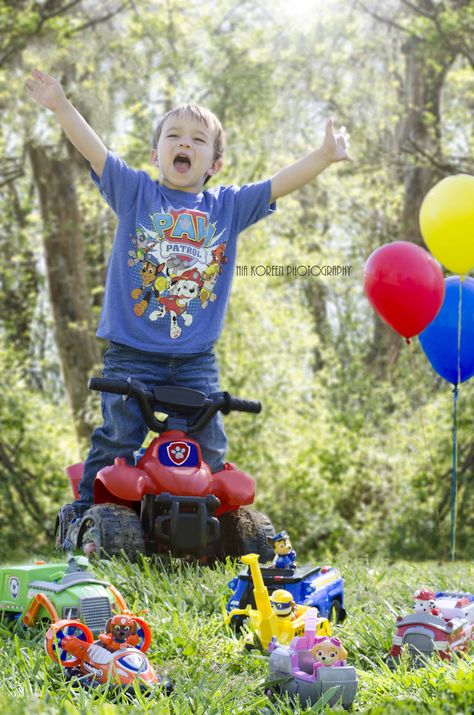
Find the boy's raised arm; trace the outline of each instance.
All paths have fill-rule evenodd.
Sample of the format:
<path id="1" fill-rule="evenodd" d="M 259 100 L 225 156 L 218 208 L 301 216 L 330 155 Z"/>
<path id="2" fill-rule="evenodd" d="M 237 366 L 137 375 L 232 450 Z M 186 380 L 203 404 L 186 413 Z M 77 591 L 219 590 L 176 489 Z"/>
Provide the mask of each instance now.
<path id="1" fill-rule="evenodd" d="M 271 180 L 271 202 L 302 187 L 314 178 L 332 163 L 344 160 L 351 160 L 349 153 L 349 136 L 343 127 L 337 133 L 334 131 L 332 119 L 329 119 L 326 126 L 325 137 L 321 147 L 300 160 L 277 173 Z"/>
<path id="2" fill-rule="evenodd" d="M 60 83 L 54 78 L 47 74 L 36 69 L 32 69 L 31 77 L 26 81 L 25 85 L 30 97 L 40 105 L 52 110 L 69 140 L 91 165 L 96 174 L 101 177 L 107 156 L 107 149 L 101 140 L 73 105 L 67 99 Z"/>

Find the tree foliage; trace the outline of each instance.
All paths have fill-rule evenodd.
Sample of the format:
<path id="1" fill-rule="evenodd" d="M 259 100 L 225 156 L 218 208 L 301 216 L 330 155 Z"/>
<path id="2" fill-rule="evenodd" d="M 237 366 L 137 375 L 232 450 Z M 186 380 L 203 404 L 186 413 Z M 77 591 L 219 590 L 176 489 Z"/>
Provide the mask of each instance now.
<path id="1" fill-rule="evenodd" d="M 14 3 L 2 1 L 0 10 L 7 32 L 0 47 L 0 103 L 3 119 L 0 135 L 0 243 L 4 259 L 0 266 L 0 338 L 6 365 L 19 364 L 9 376 L 10 409 L 17 417 L 0 436 L 0 446 L 12 464 L 27 435 L 23 430 L 33 406 L 42 416 L 38 436 L 61 445 L 72 423 L 52 425 L 57 403 L 68 395 L 84 424 L 100 420 L 95 402 L 74 402 L 72 388 L 91 368 L 93 358 L 68 382 L 71 354 L 61 350 L 60 334 L 76 327 L 70 315 L 61 326 L 58 316 L 65 316 L 49 287 L 55 279 L 47 260 L 48 226 L 41 220 L 39 183 L 30 166 L 31 148 L 66 167 L 79 218 L 68 238 L 81 243 L 81 279 L 89 294 L 84 321 L 97 322 L 115 221 L 87 178 L 85 167 L 61 136 L 51 116 L 28 103 L 22 88 L 28 69 L 38 64 L 62 79 L 69 95 L 109 146 L 120 153 L 130 165 L 149 170 L 150 137 L 157 119 L 174 104 L 189 100 L 206 104 L 222 118 L 229 139 L 221 183 L 241 183 L 264 178 L 318 145 L 327 115 L 351 130 L 355 163 L 328 171 L 298 193 L 281 201 L 277 215 L 240 236 L 238 265 L 284 266 L 283 275 L 236 277 L 224 332 L 218 346 L 223 388 L 264 403 L 262 416 L 229 416 L 230 458 L 257 477 L 259 507 L 269 512 L 278 528 L 287 528 L 306 551 L 328 552 L 343 548 L 362 553 L 447 555 L 451 467 L 451 394 L 432 373 L 417 344 L 408 347 L 374 316 L 361 291 L 363 262 L 375 248 L 392 240 L 421 241 L 416 217 L 423 195 L 442 175 L 473 171 L 473 0 L 357 0 L 353 3 L 325 2 L 299 19 L 288 2 L 233 0 L 145 0 L 101 3 L 96 10 L 86 2 Z M 464 385 L 460 397 L 458 541 L 461 552 L 472 556 L 473 466 L 471 385 Z M 59 493 L 65 487 L 54 455 L 44 455 L 30 466 L 43 495 L 35 527 L 33 506 L 24 506 L 29 536 L 60 503 Z M 350 273 L 341 278 L 292 276 L 287 266 L 350 265 Z M 22 470 L 16 469 L 6 483 L 12 489 Z M 50 205 L 55 206 L 51 187 L 43 187 Z"/>

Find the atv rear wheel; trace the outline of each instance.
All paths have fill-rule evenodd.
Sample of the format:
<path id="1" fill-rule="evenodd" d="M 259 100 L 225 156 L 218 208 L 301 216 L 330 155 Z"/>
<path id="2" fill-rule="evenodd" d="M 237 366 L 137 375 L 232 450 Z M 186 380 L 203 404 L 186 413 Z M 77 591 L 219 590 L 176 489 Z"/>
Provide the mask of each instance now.
<path id="1" fill-rule="evenodd" d="M 100 555 L 114 556 L 124 552 L 130 560 L 136 560 L 139 554 L 144 552 L 145 546 L 143 529 L 139 518 L 135 511 L 127 507 L 116 504 L 101 504 L 92 506 L 83 516 L 79 529 L 77 541 L 77 548 L 82 548 L 89 556 L 93 551 Z"/>
<path id="2" fill-rule="evenodd" d="M 218 546 L 218 557 L 223 558 L 229 556 L 236 557 L 251 553 L 257 553 L 262 563 L 272 560 L 274 556 L 273 548 L 268 540 L 275 535 L 273 526 L 267 516 L 259 512 L 242 508 L 235 511 L 224 513 L 219 517 L 221 528 Z"/>

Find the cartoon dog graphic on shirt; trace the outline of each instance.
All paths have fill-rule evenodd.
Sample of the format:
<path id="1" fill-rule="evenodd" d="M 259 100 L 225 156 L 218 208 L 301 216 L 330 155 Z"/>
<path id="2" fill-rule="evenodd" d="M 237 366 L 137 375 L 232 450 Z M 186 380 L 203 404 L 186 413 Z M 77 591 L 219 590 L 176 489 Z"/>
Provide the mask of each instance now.
<path id="1" fill-rule="evenodd" d="M 213 290 L 219 276 L 222 272 L 222 264 L 226 264 L 228 260 L 224 253 L 225 249 L 225 244 L 221 244 L 212 250 L 212 260 L 211 262 L 202 273 L 203 283 L 200 293 L 201 306 L 204 310 L 210 301 L 211 302 L 215 301 L 217 297 Z"/>
<path id="2" fill-rule="evenodd" d="M 151 241 L 145 232 L 141 228 L 137 228 L 135 236 L 130 236 L 131 241 L 135 249 L 128 251 L 128 266 L 133 267 L 144 260 L 145 254 L 153 249 L 156 243 L 155 241 Z"/>
<path id="3" fill-rule="evenodd" d="M 216 263 L 211 263 L 202 273 L 203 282 L 199 297 L 200 297 L 201 305 L 204 310 L 208 306 L 209 301 L 214 302 L 217 297 L 213 290 L 220 272 L 220 266 Z"/>
<path id="4" fill-rule="evenodd" d="M 203 284 L 203 280 L 201 274 L 196 268 L 189 269 L 178 276 L 174 276 L 171 280 L 171 284 L 169 295 L 164 297 L 159 298 L 160 307 L 150 314 L 150 320 L 154 321 L 165 316 L 166 312 L 170 314 L 170 336 L 173 340 L 180 337 L 182 331 L 178 324 L 178 315 L 182 318 L 185 326 L 189 327 L 193 320 L 193 315 L 187 312 L 188 305 L 193 299 L 198 298 Z"/>
<path id="5" fill-rule="evenodd" d="M 215 247 L 212 251 L 212 264 L 217 264 L 219 268 L 219 274 L 222 273 L 222 265 L 227 264 L 228 260 L 227 256 L 225 254 L 226 244 L 224 243 Z"/>
<path id="6" fill-rule="evenodd" d="M 146 253 L 142 261 L 140 272 L 142 287 L 133 289 L 130 294 L 133 300 L 137 301 L 134 305 L 133 310 L 137 317 L 141 317 L 146 311 L 153 295 L 158 299 L 160 293 L 168 287 L 169 283 L 166 276 L 164 275 L 165 263 L 159 263 L 156 257 L 151 253 Z"/>

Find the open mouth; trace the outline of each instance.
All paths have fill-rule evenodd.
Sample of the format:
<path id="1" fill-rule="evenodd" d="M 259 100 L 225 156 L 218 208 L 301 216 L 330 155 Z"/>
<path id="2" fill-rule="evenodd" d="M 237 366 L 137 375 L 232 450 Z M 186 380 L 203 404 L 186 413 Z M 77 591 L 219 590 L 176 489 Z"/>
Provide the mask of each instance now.
<path id="1" fill-rule="evenodd" d="M 189 158 L 185 155 L 177 155 L 174 160 L 173 164 L 176 171 L 180 173 L 187 173 L 191 167 L 191 162 Z"/>

